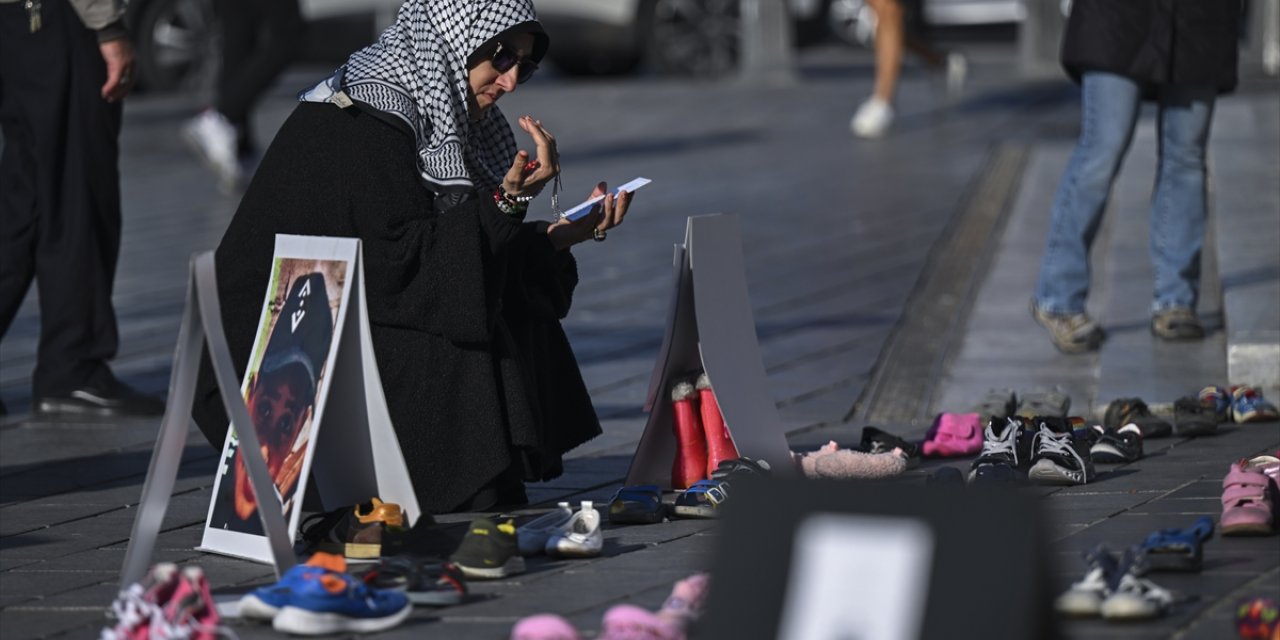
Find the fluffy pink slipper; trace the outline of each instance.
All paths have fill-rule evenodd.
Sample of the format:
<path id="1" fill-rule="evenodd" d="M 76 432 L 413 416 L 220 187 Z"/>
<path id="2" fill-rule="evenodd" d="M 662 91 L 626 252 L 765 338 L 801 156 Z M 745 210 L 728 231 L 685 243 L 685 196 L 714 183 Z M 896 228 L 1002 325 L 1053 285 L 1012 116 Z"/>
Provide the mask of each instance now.
<path id="1" fill-rule="evenodd" d="M 554 614 L 538 614 L 521 619 L 516 623 L 511 632 L 510 640 L 581 640 L 579 633 L 565 618 Z"/>
<path id="2" fill-rule="evenodd" d="M 634 605 L 620 604 L 610 608 L 605 614 L 602 621 L 602 628 L 597 640 L 686 640 L 683 631 L 652 612 Z"/>
<path id="3" fill-rule="evenodd" d="M 709 575 L 705 573 L 697 573 L 676 582 L 670 595 L 656 614 L 679 629 L 687 630 L 691 623 L 699 618 L 709 592 Z"/>
<path id="4" fill-rule="evenodd" d="M 908 462 L 906 454 L 899 447 L 890 452 L 873 454 L 843 449 L 818 457 L 814 462 L 815 477 L 838 479 L 868 479 L 889 477 L 899 475 L 906 471 Z"/>
<path id="5" fill-rule="evenodd" d="M 922 452 L 925 457 L 962 457 L 974 455 L 980 452 L 983 444 L 983 433 L 979 415 L 975 413 L 960 414 L 942 413 L 935 420 L 922 445 Z"/>

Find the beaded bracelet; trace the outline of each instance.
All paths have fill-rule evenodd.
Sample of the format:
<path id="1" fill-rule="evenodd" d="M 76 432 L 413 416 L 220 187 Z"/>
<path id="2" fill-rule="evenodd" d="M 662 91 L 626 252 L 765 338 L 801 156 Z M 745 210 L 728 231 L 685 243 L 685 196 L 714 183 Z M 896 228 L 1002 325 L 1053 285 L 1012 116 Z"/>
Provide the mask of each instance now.
<path id="1" fill-rule="evenodd" d="M 500 186 L 495 189 L 493 195 L 494 201 L 498 209 L 503 213 L 509 215 L 520 215 L 527 211 L 528 203 L 534 199 L 534 196 L 514 196 L 507 194 Z"/>

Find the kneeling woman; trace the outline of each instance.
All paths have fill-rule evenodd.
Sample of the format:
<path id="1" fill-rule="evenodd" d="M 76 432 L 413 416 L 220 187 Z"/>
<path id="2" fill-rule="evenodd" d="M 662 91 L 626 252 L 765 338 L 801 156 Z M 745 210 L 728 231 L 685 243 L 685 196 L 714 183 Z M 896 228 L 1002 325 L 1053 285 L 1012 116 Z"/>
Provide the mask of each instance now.
<path id="1" fill-rule="evenodd" d="M 571 247 L 621 223 L 630 202 L 630 193 L 607 197 L 594 213 L 576 222 L 524 222 L 526 204 L 560 173 L 555 141 L 539 121 L 525 115 L 518 123 L 535 144 L 536 157 L 518 150 L 511 130 L 495 103 L 531 76 L 549 44 L 529 0 L 408 0 L 378 42 L 354 54 L 333 76 L 301 95 L 301 102 L 276 136 L 215 254 L 224 322 L 237 370 L 245 370 L 270 269 L 276 233 L 352 237 L 362 240 L 368 308 L 376 356 L 392 419 L 422 508 L 433 513 L 525 503 L 523 483 L 560 476 L 562 454 L 602 432 L 560 321 L 568 311 L 578 277 Z M 228 425 L 207 360 L 197 390 L 195 418 L 209 441 L 221 448 Z"/>

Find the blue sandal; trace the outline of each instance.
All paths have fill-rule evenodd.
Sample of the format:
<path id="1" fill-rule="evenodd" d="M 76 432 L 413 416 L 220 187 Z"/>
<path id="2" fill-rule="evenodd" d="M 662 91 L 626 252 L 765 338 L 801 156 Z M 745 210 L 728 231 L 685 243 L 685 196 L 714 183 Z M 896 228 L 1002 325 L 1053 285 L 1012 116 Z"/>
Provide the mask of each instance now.
<path id="1" fill-rule="evenodd" d="M 729 483 L 724 481 L 708 480 L 699 480 L 677 497 L 673 509 L 674 515 L 687 518 L 718 518 L 718 510 L 728 496 Z"/>
<path id="2" fill-rule="evenodd" d="M 655 485 L 622 486 L 615 494 L 609 504 L 609 522 L 616 524 L 650 524 L 663 522 L 665 514 L 661 489 Z"/>
<path id="3" fill-rule="evenodd" d="M 1214 522 L 1210 516 L 1200 516 L 1193 525 L 1185 529 L 1169 528 L 1158 530 L 1148 535 L 1142 546 L 1151 570 L 1162 571 L 1198 571 L 1202 568 L 1203 543 L 1212 537 L 1214 530 Z"/>

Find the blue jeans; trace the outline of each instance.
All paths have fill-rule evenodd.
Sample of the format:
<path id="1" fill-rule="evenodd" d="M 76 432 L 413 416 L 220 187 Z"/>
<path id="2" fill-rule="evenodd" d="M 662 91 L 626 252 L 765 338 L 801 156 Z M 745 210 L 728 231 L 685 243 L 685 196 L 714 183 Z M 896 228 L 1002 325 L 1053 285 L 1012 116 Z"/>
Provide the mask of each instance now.
<path id="1" fill-rule="evenodd" d="M 1060 314 L 1083 313 L 1090 280 L 1088 254 L 1099 229 L 1111 187 L 1133 135 L 1141 103 L 1140 86 L 1126 77 L 1102 72 L 1088 72 L 1083 75 L 1082 131 L 1054 200 L 1046 248 L 1034 296 L 1036 305 L 1045 311 Z M 1153 312 L 1178 307 L 1194 309 L 1198 298 L 1201 254 L 1206 218 L 1206 149 L 1216 92 L 1213 87 L 1164 86 L 1159 88 L 1158 166 L 1150 219 L 1150 250 L 1155 275 Z"/>

